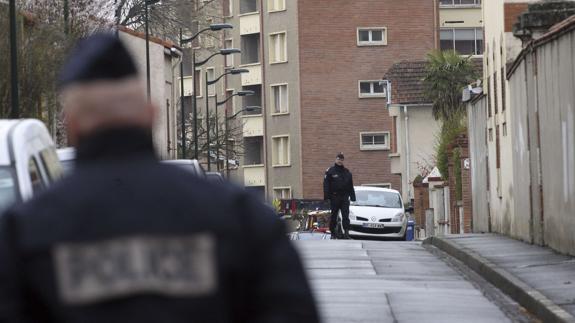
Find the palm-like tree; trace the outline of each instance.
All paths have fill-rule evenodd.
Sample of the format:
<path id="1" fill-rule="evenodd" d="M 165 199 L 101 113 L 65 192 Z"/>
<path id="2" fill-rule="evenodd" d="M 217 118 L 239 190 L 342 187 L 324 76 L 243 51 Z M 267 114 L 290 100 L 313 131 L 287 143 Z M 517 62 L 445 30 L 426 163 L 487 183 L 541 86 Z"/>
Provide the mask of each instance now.
<path id="1" fill-rule="evenodd" d="M 424 79 L 425 93 L 428 99 L 433 102 L 433 115 L 436 120 L 448 121 L 454 118 L 459 118 L 464 110 L 464 106 L 462 100 L 462 90 L 469 84 L 476 80 L 477 74 L 469 57 L 461 56 L 456 51 L 434 51 L 428 55 L 428 64 L 426 68 L 426 75 Z"/>

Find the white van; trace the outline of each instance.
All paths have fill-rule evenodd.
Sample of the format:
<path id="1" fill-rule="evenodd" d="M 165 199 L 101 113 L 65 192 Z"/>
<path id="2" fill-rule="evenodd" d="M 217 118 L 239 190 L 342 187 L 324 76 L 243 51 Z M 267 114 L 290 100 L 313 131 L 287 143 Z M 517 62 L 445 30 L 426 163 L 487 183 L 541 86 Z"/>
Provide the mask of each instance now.
<path id="1" fill-rule="evenodd" d="M 19 120 L 0 120 L 0 213 L 16 202 L 27 200 L 62 176 L 62 168 L 57 156 L 55 146 L 45 126 L 41 121 L 33 119 L 23 119 Z"/>

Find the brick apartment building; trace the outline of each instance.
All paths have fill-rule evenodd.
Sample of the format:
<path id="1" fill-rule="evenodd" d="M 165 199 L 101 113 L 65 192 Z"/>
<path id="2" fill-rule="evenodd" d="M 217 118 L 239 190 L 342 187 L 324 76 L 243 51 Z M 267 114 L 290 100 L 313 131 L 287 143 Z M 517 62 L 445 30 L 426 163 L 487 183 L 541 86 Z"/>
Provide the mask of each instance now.
<path id="1" fill-rule="evenodd" d="M 315 199 L 322 198 L 322 182 L 325 169 L 333 163 L 336 153 L 342 151 L 346 156 L 346 165 L 353 172 L 355 185 L 375 185 L 401 189 L 401 177 L 391 172 L 389 154 L 392 140 L 392 119 L 387 111 L 388 83 L 381 78 L 393 64 L 405 60 L 422 60 L 431 49 L 439 47 L 439 5 L 437 0 L 369 0 L 355 1 L 333 0 L 225 0 L 223 4 L 224 21 L 235 26 L 221 38 L 221 47 L 234 47 L 242 49 L 242 53 L 206 66 L 216 77 L 232 66 L 250 70 L 247 74 L 226 77 L 214 91 L 220 97 L 232 94 L 234 90 L 254 90 L 255 96 L 232 99 L 227 107 L 229 114 L 241 113 L 234 121 L 243 124 L 243 138 L 236 138 L 232 144 L 242 143 L 244 152 L 239 168 L 232 171 L 232 176 L 250 189 L 268 198 L 284 198 Z M 262 110 L 240 113 L 244 106 L 261 106 Z"/>

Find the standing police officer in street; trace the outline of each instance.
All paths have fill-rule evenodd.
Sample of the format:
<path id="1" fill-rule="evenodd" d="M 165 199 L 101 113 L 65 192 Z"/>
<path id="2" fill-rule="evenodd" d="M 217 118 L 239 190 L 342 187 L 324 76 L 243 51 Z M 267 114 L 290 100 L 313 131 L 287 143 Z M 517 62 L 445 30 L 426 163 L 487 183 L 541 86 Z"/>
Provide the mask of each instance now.
<path id="1" fill-rule="evenodd" d="M 155 109 L 147 100 L 133 60 L 119 39 L 110 34 L 98 34 L 80 42 L 63 69 L 60 87 L 69 141 L 77 148 L 77 164 L 74 172 L 28 202 L 11 209 L 0 218 L 0 322 L 80 322 L 84 323 L 233 322 L 318 322 L 316 307 L 298 255 L 286 235 L 283 224 L 273 211 L 241 190 L 222 184 L 212 184 L 176 166 L 161 164 L 155 155 L 152 137 Z"/>
<path id="2" fill-rule="evenodd" d="M 344 167 L 344 157 L 343 153 L 339 153 L 336 157 L 335 164 L 326 171 L 324 179 L 324 200 L 330 200 L 331 213 L 330 228 L 332 239 L 341 238 L 336 236 L 336 229 L 338 214 L 341 210 L 342 218 L 342 222 L 344 230 L 343 239 L 349 239 L 349 229 L 350 225 L 349 216 L 349 211 L 350 201 L 356 201 L 356 197 L 354 188 L 352 175 L 350 171 Z"/>

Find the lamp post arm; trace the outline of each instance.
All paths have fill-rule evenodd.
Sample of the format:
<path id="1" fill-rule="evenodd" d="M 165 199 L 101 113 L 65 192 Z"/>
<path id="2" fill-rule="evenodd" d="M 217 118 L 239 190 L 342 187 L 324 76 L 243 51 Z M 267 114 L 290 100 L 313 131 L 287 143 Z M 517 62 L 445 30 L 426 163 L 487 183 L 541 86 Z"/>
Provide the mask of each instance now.
<path id="1" fill-rule="evenodd" d="M 197 67 L 202 66 L 208 62 L 209 60 L 215 56 L 221 54 L 218 52 L 216 53 L 214 53 L 204 60 L 199 62 L 196 62 L 195 66 Z"/>
<path id="2" fill-rule="evenodd" d="M 229 101 L 229 100 L 235 96 L 239 95 L 236 93 L 233 94 L 228 97 L 223 101 L 218 102 L 215 104 L 219 105 L 222 105 Z"/>
<path id="3" fill-rule="evenodd" d="M 207 83 L 208 85 L 212 85 L 216 83 L 223 77 L 232 73 L 228 71 L 228 72 L 225 73 L 221 75 L 217 78 L 215 80 L 209 81 Z"/>
<path id="4" fill-rule="evenodd" d="M 210 27 L 208 27 L 201 30 L 191 37 L 186 39 L 182 39 L 181 44 L 185 44 L 191 42 L 197 38 L 200 34 L 206 31 L 210 30 Z"/>

